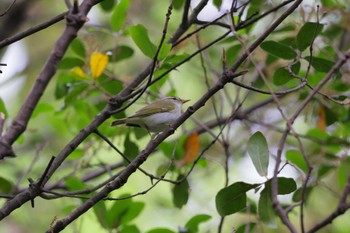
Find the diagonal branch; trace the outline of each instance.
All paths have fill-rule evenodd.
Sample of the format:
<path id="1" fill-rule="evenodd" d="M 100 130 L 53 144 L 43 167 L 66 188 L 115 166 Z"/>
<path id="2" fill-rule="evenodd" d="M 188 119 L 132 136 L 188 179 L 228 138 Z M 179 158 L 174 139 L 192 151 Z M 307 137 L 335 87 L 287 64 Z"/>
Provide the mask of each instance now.
<path id="1" fill-rule="evenodd" d="M 87 20 L 86 16 L 92 6 L 100 2 L 102 0 L 86 0 L 79 6 L 80 11 L 76 13 L 70 12 L 66 15 L 67 23 L 66 28 L 52 50 L 50 55 L 45 64 L 42 70 L 38 76 L 31 90 L 13 122 L 4 135 L 0 136 L 0 159 L 7 157 L 11 157 L 15 156 L 11 146 L 24 131 L 34 110 L 52 77 L 53 77 L 61 60 L 71 41 L 76 37 L 79 30 Z"/>

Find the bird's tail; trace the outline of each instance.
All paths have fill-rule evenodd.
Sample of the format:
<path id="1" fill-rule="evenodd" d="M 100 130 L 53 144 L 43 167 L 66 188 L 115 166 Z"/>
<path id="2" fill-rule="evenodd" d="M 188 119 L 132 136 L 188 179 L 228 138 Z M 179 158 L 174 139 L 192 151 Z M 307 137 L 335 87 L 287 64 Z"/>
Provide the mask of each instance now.
<path id="1" fill-rule="evenodd" d="M 125 122 L 125 118 L 121 119 L 118 119 L 112 122 L 111 125 L 112 126 L 114 126 L 123 124 L 127 123 Z"/>

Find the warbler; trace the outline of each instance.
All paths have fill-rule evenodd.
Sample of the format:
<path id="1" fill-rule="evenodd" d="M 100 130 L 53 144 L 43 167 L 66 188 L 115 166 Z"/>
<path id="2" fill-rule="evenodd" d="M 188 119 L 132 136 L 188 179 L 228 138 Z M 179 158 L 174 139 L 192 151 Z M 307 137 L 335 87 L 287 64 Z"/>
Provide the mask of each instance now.
<path id="1" fill-rule="evenodd" d="M 114 126 L 124 124 L 128 126 L 139 127 L 146 129 L 148 132 L 157 133 L 162 132 L 175 122 L 181 114 L 183 104 L 190 100 L 184 100 L 177 97 L 167 97 L 160 100 L 151 103 L 137 111 L 132 115 L 125 118 L 114 120 L 111 125 Z"/>

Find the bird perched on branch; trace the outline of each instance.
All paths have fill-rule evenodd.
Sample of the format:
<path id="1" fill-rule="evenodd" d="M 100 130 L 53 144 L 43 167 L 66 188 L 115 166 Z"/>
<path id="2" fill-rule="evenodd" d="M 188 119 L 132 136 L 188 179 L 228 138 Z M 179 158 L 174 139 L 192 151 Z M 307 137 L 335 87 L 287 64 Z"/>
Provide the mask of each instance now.
<path id="1" fill-rule="evenodd" d="M 128 126 L 139 127 L 146 129 L 149 132 L 158 133 L 163 131 L 173 124 L 181 114 L 182 105 L 190 100 L 184 100 L 177 97 L 167 97 L 160 100 L 151 103 L 137 111 L 132 115 L 125 118 L 114 120 L 111 125 L 114 126 L 124 124 Z"/>

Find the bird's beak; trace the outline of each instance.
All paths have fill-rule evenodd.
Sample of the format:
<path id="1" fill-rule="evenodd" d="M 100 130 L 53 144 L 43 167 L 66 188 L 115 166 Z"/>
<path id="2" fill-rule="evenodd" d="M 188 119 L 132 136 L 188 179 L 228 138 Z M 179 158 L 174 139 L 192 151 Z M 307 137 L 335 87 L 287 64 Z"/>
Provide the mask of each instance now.
<path id="1" fill-rule="evenodd" d="M 185 100 L 181 99 L 182 104 L 183 103 L 187 103 L 186 102 L 190 101 L 190 99 Z"/>

